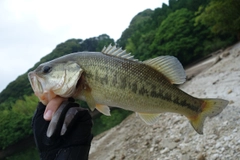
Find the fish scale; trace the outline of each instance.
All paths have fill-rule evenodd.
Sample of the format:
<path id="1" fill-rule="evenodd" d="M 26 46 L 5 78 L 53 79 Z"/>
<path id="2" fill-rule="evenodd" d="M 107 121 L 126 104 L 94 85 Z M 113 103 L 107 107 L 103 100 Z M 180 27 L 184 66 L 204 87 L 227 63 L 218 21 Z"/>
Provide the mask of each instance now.
<path id="1" fill-rule="evenodd" d="M 102 57 L 101 53 L 96 53 L 87 55 L 81 64 L 81 66 L 86 72 L 86 80 L 92 90 L 92 95 L 96 102 L 100 104 L 106 104 L 105 100 L 109 103 L 108 99 L 112 99 L 111 104 L 106 105 L 120 107 L 125 109 L 132 110 L 131 108 L 135 108 L 135 111 L 140 112 L 146 112 L 146 108 L 149 108 L 148 113 L 154 113 L 159 112 L 159 106 L 166 106 L 161 108 L 160 112 L 164 112 L 170 110 L 174 110 L 177 108 L 181 107 L 185 109 L 188 108 L 192 108 L 183 114 L 193 114 L 193 109 L 198 115 L 199 109 L 199 105 L 203 103 L 203 101 L 195 98 L 183 92 L 176 87 L 173 87 L 163 75 L 152 68 L 142 63 L 135 62 L 114 58 L 109 58 L 105 54 L 106 58 L 97 58 L 98 56 Z M 88 59 L 95 59 L 95 61 L 92 61 L 92 65 L 88 67 L 88 64 L 85 65 L 84 61 L 87 63 Z M 145 91 L 144 94 L 140 94 L 141 89 Z M 144 106 L 142 106 L 143 102 L 146 98 L 152 100 L 145 100 Z M 109 94 L 101 94 L 106 91 Z M 121 99 L 117 98 L 122 94 Z M 183 104 L 182 98 L 185 100 Z M 95 77 L 89 75 L 95 75 Z"/>
<path id="2" fill-rule="evenodd" d="M 221 112 L 227 105 L 228 101 L 221 99 L 199 99 L 188 94 L 179 89 L 175 84 L 180 84 L 184 83 L 186 76 L 183 68 L 181 64 L 175 57 L 169 56 L 162 56 L 141 62 L 136 59 L 132 56 L 119 48 L 110 45 L 99 52 L 79 52 L 70 54 L 40 65 L 36 70 L 29 73 L 29 79 L 32 87 L 35 93 L 45 105 L 56 95 L 67 98 L 74 97 L 86 101 L 91 110 L 97 109 L 102 113 L 106 115 L 110 115 L 110 111 L 108 106 L 118 107 L 124 109 L 136 112 L 142 120 L 148 124 L 154 124 L 162 112 L 172 112 L 184 115 L 188 118 L 193 127 L 199 134 L 203 134 L 203 126 L 205 118 L 215 116 Z"/>

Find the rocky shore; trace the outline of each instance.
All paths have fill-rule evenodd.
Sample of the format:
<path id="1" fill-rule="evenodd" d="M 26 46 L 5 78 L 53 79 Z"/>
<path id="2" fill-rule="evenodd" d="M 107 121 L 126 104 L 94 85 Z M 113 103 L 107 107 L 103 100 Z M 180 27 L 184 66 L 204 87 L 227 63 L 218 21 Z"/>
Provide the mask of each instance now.
<path id="1" fill-rule="evenodd" d="M 159 120 L 155 125 L 149 126 L 142 122 L 140 118 L 133 114 L 128 117 L 119 125 L 95 137 L 92 142 L 92 146 L 90 152 L 89 160 L 136 160 L 207 160 L 236 160 L 240 159 L 240 44 L 236 44 L 231 49 L 223 51 L 217 55 L 219 59 L 209 68 L 197 75 L 180 87 L 184 91 L 196 97 L 203 98 L 222 98 L 230 101 L 229 105 L 225 108 L 221 114 L 211 119 L 206 119 L 204 126 L 204 134 L 200 135 L 195 132 L 188 121 L 186 117 L 177 114 L 169 113 L 164 113 L 161 115 Z"/>

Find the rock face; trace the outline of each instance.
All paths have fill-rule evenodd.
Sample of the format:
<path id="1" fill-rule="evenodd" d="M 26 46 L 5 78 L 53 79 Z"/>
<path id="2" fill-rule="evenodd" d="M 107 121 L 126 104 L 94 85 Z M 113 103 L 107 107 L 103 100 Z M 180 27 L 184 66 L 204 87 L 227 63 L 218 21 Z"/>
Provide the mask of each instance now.
<path id="1" fill-rule="evenodd" d="M 169 113 L 163 113 L 156 124 L 150 126 L 145 124 L 140 118 L 133 114 L 124 120 L 121 124 L 98 136 L 93 138 L 89 160 L 132 160 L 136 159 L 143 160 L 195 160 L 235 160 L 240 159 L 240 44 L 237 44 L 229 50 L 227 56 L 220 56 L 222 59 L 210 68 L 199 74 L 183 85 L 180 88 L 186 92 L 196 97 L 203 98 L 222 98 L 230 101 L 230 104 L 225 108 L 221 114 L 211 119 L 207 118 L 204 125 L 204 135 L 198 135 L 191 126 L 186 117 L 177 114 Z"/>

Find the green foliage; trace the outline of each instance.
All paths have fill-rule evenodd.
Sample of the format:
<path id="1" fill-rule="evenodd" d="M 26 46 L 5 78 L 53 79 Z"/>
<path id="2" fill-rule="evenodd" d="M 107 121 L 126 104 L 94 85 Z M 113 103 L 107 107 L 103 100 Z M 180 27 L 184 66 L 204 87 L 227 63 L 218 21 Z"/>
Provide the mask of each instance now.
<path id="1" fill-rule="evenodd" d="M 0 112 L 0 126 L 1 130 L 0 135 L 0 149 L 2 148 L 3 149 L 8 146 L 12 144 L 17 142 L 17 141 L 26 137 L 32 134 L 31 125 L 31 121 L 36 105 L 37 107 L 38 100 L 36 96 L 34 95 L 30 95 L 32 96 L 24 96 L 24 98 L 25 99 L 16 101 L 17 102 L 11 106 L 13 107 L 9 110 L 5 110 Z"/>
<path id="2" fill-rule="evenodd" d="M 28 148 L 18 153 L 16 153 L 4 159 L 7 160 L 38 160 L 40 159 L 39 154 L 36 147 L 31 147 L 29 148 Z"/>
<path id="3" fill-rule="evenodd" d="M 198 34 L 198 30 L 194 27 L 194 12 L 190 11 L 184 8 L 171 13 L 161 22 L 159 27 L 154 31 L 150 31 L 145 34 L 136 33 L 127 41 L 129 42 L 126 47 L 129 51 L 133 52 L 135 56 L 141 60 L 143 60 L 151 58 L 162 55 L 172 55 L 177 57 L 183 64 L 189 63 L 190 60 L 194 59 L 196 55 L 195 56 L 194 50 L 198 47 L 199 37 L 194 35 Z"/>
<path id="4" fill-rule="evenodd" d="M 150 53 L 154 53 L 154 55 L 148 55 L 145 57 L 153 57 L 163 55 L 172 55 L 178 58 L 183 64 L 187 64 L 190 60 L 194 59 L 195 54 L 194 53 L 195 48 L 197 48 L 199 44 L 198 45 L 199 40 L 197 36 L 194 36 L 197 34 L 193 24 L 194 24 L 194 13 L 184 8 L 179 10 L 178 10 L 168 15 L 168 17 L 163 21 L 162 22 L 159 28 L 157 29 L 155 38 L 152 44 L 149 48 L 150 52 Z"/>
<path id="5" fill-rule="evenodd" d="M 6 110 L 10 110 L 13 104 L 13 101 L 15 100 L 11 100 L 11 97 L 9 101 L 6 101 L 2 103 L 0 103 L 0 111 Z"/>
<path id="6" fill-rule="evenodd" d="M 205 5 L 207 4 L 209 0 L 169 0 L 169 6 L 164 3 L 163 3 L 161 8 L 157 8 L 153 11 L 149 9 L 139 13 L 133 18 L 128 28 L 124 30 L 119 40 L 117 40 L 117 44 L 122 47 L 125 48 L 129 49 L 130 52 L 135 53 L 133 48 L 129 48 L 129 43 L 134 43 L 134 45 L 138 47 L 144 44 L 145 41 L 141 39 L 140 38 L 138 42 L 139 35 L 137 34 L 143 35 L 148 38 L 152 39 L 152 37 L 150 38 L 156 30 L 161 24 L 162 22 L 169 14 L 174 12 L 179 9 L 185 8 L 193 12 L 197 11 L 199 6 L 201 5 Z M 150 44 L 152 43 L 148 43 L 146 45 Z"/>
<path id="7" fill-rule="evenodd" d="M 126 117 L 132 113 L 132 112 L 120 109 L 114 108 L 116 109 L 112 109 L 111 114 L 111 116 L 107 116 L 103 115 L 102 114 L 93 119 L 94 125 L 92 129 L 93 134 L 96 135 L 97 135 L 117 125 L 123 121 Z"/>
<path id="8" fill-rule="evenodd" d="M 197 12 L 198 16 L 196 19 L 196 24 L 201 23 L 211 28 L 211 31 L 215 33 L 226 34 L 231 34 L 240 36 L 240 1 L 236 0 L 211 0 L 211 1 L 207 7 L 199 7 L 199 11 Z M 240 37 L 238 37 L 239 39 L 240 41 Z"/>
<path id="9" fill-rule="evenodd" d="M 230 35 L 224 34 L 213 34 L 210 29 L 204 25 L 200 24 L 196 25 L 195 22 L 196 14 L 195 14 L 200 6 L 204 7 L 208 5 L 209 0 L 169 0 L 169 7 L 165 4 L 162 5 L 162 8 L 158 8 L 154 10 L 154 11 L 147 20 L 137 24 L 131 23 L 129 27 L 126 31 L 131 31 L 126 40 L 123 39 L 127 36 L 124 36 L 125 32 L 123 32 L 120 42 L 124 42 L 127 50 L 135 55 L 135 57 L 141 60 L 144 60 L 158 56 L 165 55 L 169 55 L 176 56 L 180 60 L 183 65 L 187 65 L 192 62 L 198 59 L 203 57 L 207 54 L 214 51 L 225 47 L 232 44 L 237 41 Z"/>
<path id="10" fill-rule="evenodd" d="M 123 32 L 120 39 L 118 41 L 117 39 L 117 44 L 122 47 L 125 48 L 128 40 L 133 34 L 134 33 L 139 32 L 138 28 L 143 28 L 139 26 L 142 26 L 144 24 L 148 24 L 144 22 L 148 22 L 151 18 L 152 13 L 153 15 L 153 11 L 149 9 L 147 9 L 142 12 L 138 13 L 135 17 L 134 16 L 131 22 L 130 21 L 130 25 L 127 29 L 126 28 Z"/>
<path id="11" fill-rule="evenodd" d="M 19 140 L 24 138 L 28 135 L 31 134 L 31 117 L 33 116 L 24 116 L 20 114 L 12 112 L 6 111 L 0 114 L 1 118 L 0 126 L 1 130 L 0 137 L 0 148 L 2 148 L 3 149 L 11 144 L 15 143 Z"/>
<path id="12" fill-rule="evenodd" d="M 169 8 L 171 8 L 173 12 L 179 9 L 185 8 L 189 10 L 190 11 L 197 11 L 199 6 L 201 5 L 205 5 L 210 2 L 208 1 L 210 0 L 169 0 Z"/>

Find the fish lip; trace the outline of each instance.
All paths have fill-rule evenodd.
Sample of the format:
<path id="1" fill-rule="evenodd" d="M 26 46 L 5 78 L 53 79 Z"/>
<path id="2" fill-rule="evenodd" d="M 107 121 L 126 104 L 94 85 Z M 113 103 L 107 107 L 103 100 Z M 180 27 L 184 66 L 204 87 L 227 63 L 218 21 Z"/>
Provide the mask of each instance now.
<path id="1" fill-rule="evenodd" d="M 35 72 L 33 71 L 32 71 L 28 73 L 28 78 L 30 82 L 32 88 L 36 95 L 37 94 L 43 94 L 43 87 L 39 80 L 37 79 L 39 78 Z"/>

